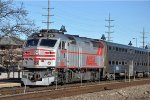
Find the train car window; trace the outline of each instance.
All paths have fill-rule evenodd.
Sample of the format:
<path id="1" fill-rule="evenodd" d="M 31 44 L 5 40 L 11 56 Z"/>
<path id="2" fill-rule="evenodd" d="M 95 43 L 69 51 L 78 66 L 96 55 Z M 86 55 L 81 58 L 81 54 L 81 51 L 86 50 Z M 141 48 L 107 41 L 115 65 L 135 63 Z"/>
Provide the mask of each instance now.
<path id="1" fill-rule="evenodd" d="M 127 65 L 127 62 L 125 62 L 125 65 Z"/>
<path id="2" fill-rule="evenodd" d="M 26 45 L 26 47 L 34 46 L 38 46 L 37 45 L 39 41 L 39 39 L 30 39 L 32 40 L 27 40 Z"/>
<path id="3" fill-rule="evenodd" d="M 134 65 L 138 64 L 136 63 L 136 61 Z"/>
<path id="4" fill-rule="evenodd" d="M 139 67 L 139 62 L 137 64 Z"/>
<path id="5" fill-rule="evenodd" d="M 118 51 L 118 47 L 116 47 L 116 51 Z"/>
<path id="6" fill-rule="evenodd" d="M 118 65 L 118 61 L 116 61 L 116 65 Z"/>
<path id="7" fill-rule="evenodd" d="M 121 62 L 119 62 L 119 65 L 121 65 Z"/>
<path id="8" fill-rule="evenodd" d="M 109 61 L 109 65 L 111 65 L 111 61 Z"/>
<path id="9" fill-rule="evenodd" d="M 40 43 L 40 46 L 43 46 L 54 47 L 57 41 L 58 40 L 46 39 L 42 39 Z"/>

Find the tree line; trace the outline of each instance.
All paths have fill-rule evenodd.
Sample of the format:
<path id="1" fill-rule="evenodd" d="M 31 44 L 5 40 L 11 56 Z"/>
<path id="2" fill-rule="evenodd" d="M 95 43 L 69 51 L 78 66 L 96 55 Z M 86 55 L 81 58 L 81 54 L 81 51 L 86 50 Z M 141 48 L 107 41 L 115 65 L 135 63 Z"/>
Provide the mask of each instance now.
<path id="1" fill-rule="evenodd" d="M 22 3 L 20 3 L 19 7 L 18 5 L 16 6 L 15 2 L 12 0 L 0 0 L 0 33 L 1 37 L 3 35 L 7 35 L 21 37 L 22 39 L 22 35 L 23 36 L 27 37 L 28 36 L 32 33 L 37 30 L 36 25 L 35 27 L 34 21 L 28 18 L 28 12 L 29 11 L 25 10 L 24 4 Z"/>

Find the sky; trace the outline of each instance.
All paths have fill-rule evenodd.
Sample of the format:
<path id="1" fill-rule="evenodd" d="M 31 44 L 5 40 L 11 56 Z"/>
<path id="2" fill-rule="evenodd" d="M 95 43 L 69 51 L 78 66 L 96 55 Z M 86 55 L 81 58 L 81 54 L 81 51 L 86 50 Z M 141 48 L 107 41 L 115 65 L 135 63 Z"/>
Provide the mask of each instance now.
<path id="1" fill-rule="evenodd" d="M 104 33 L 109 30 L 104 26 L 108 25 L 108 22 L 104 21 L 109 18 L 109 13 L 112 20 L 115 20 L 110 24 L 114 26 L 114 27 L 110 30 L 115 32 L 111 34 L 111 39 L 113 42 L 127 45 L 131 40 L 134 46 L 136 45 L 136 40 L 132 38 L 137 38 L 137 45 L 141 47 L 142 37 L 141 39 L 142 35 L 143 27 L 145 30 L 145 37 L 147 37 L 145 41 L 146 43 L 150 43 L 150 0 L 104 0 L 54 0 L 50 0 L 50 7 L 55 9 L 50 9 L 50 14 L 55 16 L 50 16 L 50 20 L 55 23 L 50 24 L 50 28 L 55 29 L 59 29 L 63 25 L 65 26 L 67 31 L 66 34 L 71 34 L 78 35 L 82 37 L 94 38 L 95 39 L 100 39 L 103 33 L 107 38 L 107 33 Z M 35 23 L 40 29 L 47 28 L 46 24 L 42 23 L 43 21 L 47 21 L 47 17 L 42 15 L 47 15 L 47 10 L 42 8 L 47 8 L 47 0 L 13 0 L 17 3 L 23 2 L 25 8 L 28 12 L 28 18 L 32 20 L 34 20 Z"/>

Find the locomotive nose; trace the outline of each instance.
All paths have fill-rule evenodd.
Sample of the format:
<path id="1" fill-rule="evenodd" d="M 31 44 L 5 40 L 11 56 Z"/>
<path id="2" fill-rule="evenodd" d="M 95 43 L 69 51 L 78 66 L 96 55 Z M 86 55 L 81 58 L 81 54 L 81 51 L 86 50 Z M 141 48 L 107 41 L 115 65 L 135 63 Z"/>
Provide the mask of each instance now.
<path id="1" fill-rule="evenodd" d="M 50 51 L 45 51 L 45 58 L 44 58 L 40 61 L 44 63 L 48 66 L 55 66 L 56 56 L 56 52 L 52 50 Z"/>
<path id="2" fill-rule="evenodd" d="M 36 68 L 40 68 L 43 67 L 41 68 L 48 67 L 54 67 L 55 66 L 56 58 L 56 51 L 51 49 L 52 50 L 42 49 L 33 49 L 31 50 L 26 50 L 24 53 L 24 65 L 28 67 L 33 66 L 38 67 Z"/>
<path id="3" fill-rule="evenodd" d="M 45 50 L 41 49 L 40 52 L 37 53 L 36 51 L 37 56 L 35 57 L 34 64 L 37 66 L 45 66 L 50 67 L 51 66 L 55 66 L 56 56 L 56 54 L 54 50 Z"/>

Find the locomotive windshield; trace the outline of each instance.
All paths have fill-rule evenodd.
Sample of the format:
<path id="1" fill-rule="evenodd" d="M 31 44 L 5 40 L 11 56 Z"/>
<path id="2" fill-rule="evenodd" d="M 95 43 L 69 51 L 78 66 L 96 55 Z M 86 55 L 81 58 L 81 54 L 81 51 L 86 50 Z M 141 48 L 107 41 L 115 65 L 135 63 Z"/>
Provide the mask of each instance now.
<path id="1" fill-rule="evenodd" d="M 42 39 L 40 43 L 40 47 L 41 46 L 54 47 L 57 41 L 58 40 L 46 39 Z"/>
<path id="2" fill-rule="evenodd" d="M 34 46 L 38 46 L 37 45 L 39 41 L 39 39 L 30 39 L 32 40 L 27 40 L 26 47 Z"/>

